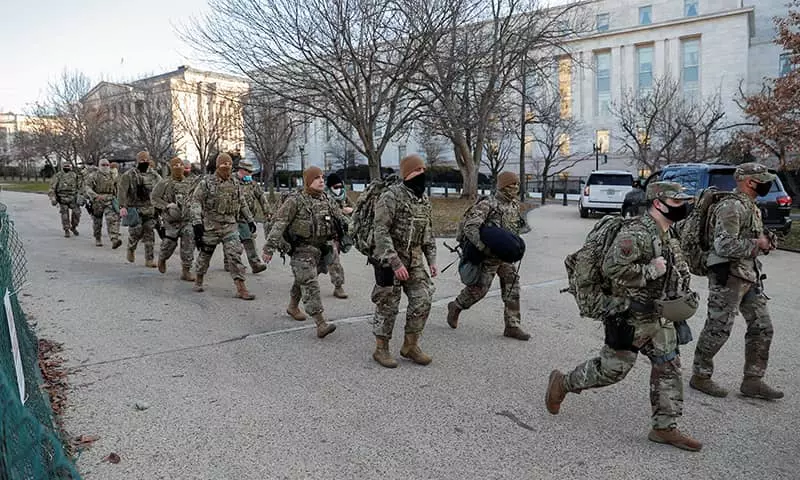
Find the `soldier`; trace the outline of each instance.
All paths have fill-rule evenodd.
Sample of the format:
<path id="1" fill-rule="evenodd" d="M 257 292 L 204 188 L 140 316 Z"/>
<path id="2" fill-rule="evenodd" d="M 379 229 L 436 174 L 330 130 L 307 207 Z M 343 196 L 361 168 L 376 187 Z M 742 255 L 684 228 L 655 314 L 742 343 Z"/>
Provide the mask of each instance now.
<path id="1" fill-rule="evenodd" d="M 530 335 L 521 329 L 520 308 L 519 277 L 513 265 L 502 261 L 493 255 L 481 239 L 480 228 L 485 225 L 495 225 L 518 235 L 520 231 L 519 178 L 515 173 L 506 171 L 498 175 L 495 196 L 486 200 L 478 201 L 466 220 L 463 228 L 464 236 L 486 257 L 480 267 L 480 279 L 477 284 L 465 287 L 454 301 L 448 304 L 447 324 L 453 329 L 457 328 L 460 312 L 469 308 L 483 298 L 488 291 L 496 274 L 500 279 L 502 297 L 504 304 L 504 336 L 525 341 L 529 340 Z"/>
<path id="2" fill-rule="evenodd" d="M 171 176 L 160 181 L 155 187 L 151 195 L 152 204 L 160 212 L 162 223 L 164 227 L 158 262 L 158 269 L 161 274 L 166 273 L 166 262 L 174 252 L 180 239 L 180 255 L 182 267 L 181 280 L 190 281 L 196 281 L 195 277 L 191 272 L 191 267 L 194 260 L 194 250 L 195 246 L 193 229 L 190 222 L 190 204 L 194 185 L 184 176 L 185 172 L 184 164 L 179 157 L 174 157 L 170 162 Z"/>
<path id="3" fill-rule="evenodd" d="M 770 190 L 775 177 L 765 166 L 757 163 L 746 163 L 737 167 L 734 174 L 736 182 L 735 195 L 722 200 L 712 209 L 709 236 L 713 235 L 708 260 L 709 297 L 707 319 L 697 342 L 690 386 L 712 396 L 725 397 L 729 392 L 711 379 L 714 369 L 713 358 L 729 338 L 738 309 L 746 321 L 744 376 L 739 390 L 744 396 L 770 400 L 783 398 L 784 393 L 765 384 L 762 380 L 767 367 L 773 330 L 762 282 L 762 264 L 757 257 L 776 248 L 774 236 L 764 230 L 760 209 L 755 202 L 755 197 L 766 195 Z"/>
<path id="4" fill-rule="evenodd" d="M 431 203 L 425 192 L 425 167 L 423 159 L 419 155 L 412 154 L 401 159 L 399 167 L 402 183 L 394 184 L 382 193 L 375 206 L 374 227 L 375 248 L 374 255 L 376 283 L 372 293 L 372 301 L 376 305 L 372 325 L 377 344 L 372 358 L 384 367 L 397 368 L 397 362 L 390 354 L 389 348 L 402 291 L 408 297 L 404 342 L 399 354 L 421 365 L 428 365 L 433 360 L 419 348 L 419 341 L 429 314 L 434 287 L 431 278 L 437 276 L 436 247 L 432 231 Z M 425 267 L 423 256 L 429 265 L 430 275 Z"/>
<path id="5" fill-rule="evenodd" d="M 216 168 L 215 174 L 203 178 L 194 189 L 191 207 L 191 221 L 193 226 L 195 243 L 200 251 L 197 259 L 195 284 L 193 290 L 197 292 L 204 292 L 204 276 L 208 269 L 210 260 L 218 244 L 222 243 L 224 255 L 237 290 L 237 297 L 246 300 L 252 300 L 256 297 L 249 293 L 245 285 L 244 276 L 245 267 L 241 262 L 242 246 L 239 238 L 237 217 L 242 216 L 247 222 L 251 233 L 255 231 L 256 227 L 239 185 L 231 176 L 232 168 L 232 158 L 227 154 L 218 154 L 215 162 Z"/>
<path id="6" fill-rule="evenodd" d="M 110 165 L 110 172 L 115 182 L 118 182 L 119 176 L 119 164 L 116 162 L 111 162 Z"/>
<path id="7" fill-rule="evenodd" d="M 238 169 L 238 179 L 242 193 L 256 223 L 257 224 L 267 222 L 271 216 L 271 208 L 264 191 L 259 183 L 253 180 L 252 174 L 255 169 L 252 162 L 246 159 L 240 159 Z M 267 267 L 261 260 L 255 246 L 256 232 L 251 233 L 247 224 L 240 216 L 238 227 L 240 239 L 252 271 L 255 274 L 264 271 Z"/>
<path id="8" fill-rule="evenodd" d="M 99 169 L 88 177 L 86 184 L 86 192 L 92 204 L 93 232 L 96 242 L 96 246 L 103 246 L 102 239 L 102 229 L 103 217 L 105 216 L 108 234 L 112 242 L 112 249 L 116 249 L 123 243 L 120 239 L 118 205 L 116 205 L 117 185 L 112 173 L 109 161 L 102 158 L 99 162 Z"/>
<path id="9" fill-rule="evenodd" d="M 71 233 L 78 237 L 79 233 L 77 227 L 80 221 L 80 213 L 79 196 L 83 188 L 83 179 L 79 173 L 75 171 L 71 162 L 63 162 L 61 170 L 52 178 L 48 195 L 53 206 L 58 206 L 61 217 L 62 227 L 64 231 L 64 237 L 69 238 Z"/>
<path id="10" fill-rule="evenodd" d="M 288 196 L 279 209 L 274 218 L 272 227 L 263 248 L 263 260 L 268 263 L 284 241 L 288 242 L 290 246 L 291 265 L 294 277 L 287 313 L 295 320 L 302 321 L 307 318 L 299 308 L 301 298 L 307 313 L 316 321 L 317 335 L 321 339 L 336 330 L 336 326 L 326 321 L 317 277 L 320 271 L 326 270 L 326 262 L 330 262 L 333 248 L 331 244 L 335 239 L 334 216 L 341 216 L 339 210 L 324 192 L 324 178 L 322 170 L 314 165 L 303 171 L 304 187 L 302 191 Z"/>
<path id="11" fill-rule="evenodd" d="M 156 213 L 150 198 L 153 188 L 162 179 L 156 172 L 150 169 L 150 157 L 147 151 L 142 151 L 137 154 L 137 161 L 136 168 L 131 168 L 120 176 L 119 181 L 118 193 L 120 206 L 120 215 L 123 219 L 129 215 L 134 215 L 134 219 L 128 219 L 129 233 L 129 239 L 127 253 L 127 261 L 133 263 L 135 259 L 135 251 L 140 240 L 145 244 L 145 265 L 149 268 L 157 268 L 154 259 L 154 231 L 156 224 Z M 130 213 L 129 209 L 135 211 Z"/>
<path id="12" fill-rule="evenodd" d="M 546 398 L 546 408 L 552 414 L 557 414 L 567 392 L 579 393 L 583 390 L 611 385 L 623 380 L 635 363 L 639 350 L 651 360 L 650 395 L 652 410 L 652 429 L 647 438 L 654 442 L 668 444 L 684 450 L 697 451 L 703 447 L 700 442 L 680 432 L 676 427 L 678 418 L 682 415 L 683 395 L 680 361 L 674 319 L 670 320 L 664 310 L 657 309 L 654 303 L 663 298 L 664 292 L 688 289 L 689 269 L 670 227 L 673 223 L 687 217 L 689 195 L 683 194 L 683 187 L 673 182 L 653 182 L 648 185 L 646 193 L 648 208 L 646 214 L 624 222 L 603 260 L 602 271 L 612 282 L 612 297 L 619 300 L 622 312 L 602 318 L 605 325 L 605 343 L 598 357 L 588 360 L 566 375 L 555 369 L 550 375 Z"/>
<path id="13" fill-rule="evenodd" d="M 353 211 L 353 204 L 347 196 L 344 185 L 340 177 L 333 172 L 326 177 L 326 189 L 327 193 L 340 208 L 343 214 L 347 217 L 351 215 Z M 345 299 L 349 297 L 342 287 L 345 281 L 344 271 L 340 261 L 340 245 L 336 244 L 333 253 L 333 262 L 329 267 L 329 271 L 330 279 L 335 288 L 333 294 L 336 298 Z"/>

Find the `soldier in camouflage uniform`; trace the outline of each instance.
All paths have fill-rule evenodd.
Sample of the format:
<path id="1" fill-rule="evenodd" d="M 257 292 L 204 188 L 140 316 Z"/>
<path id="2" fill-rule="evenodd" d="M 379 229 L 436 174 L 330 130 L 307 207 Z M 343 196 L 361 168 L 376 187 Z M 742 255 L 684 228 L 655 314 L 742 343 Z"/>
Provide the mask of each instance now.
<path id="1" fill-rule="evenodd" d="M 373 359 L 384 367 L 393 368 L 399 364 L 390 354 L 389 347 L 402 293 L 408 297 L 404 341 L 400 354 L 420 365 L 428 365 L 432 358 L 420 349 L 419 340 L 430 312 L 434 287 L 430 277 L 437 277 L 436 246 L 432 231 L 431 203 L 425 192 L 425 167 L 423 159 L 417 155 L 410 155 L 401 159 L 399 169 L 403 182 L 392 185 L 382 193 L 375 206 L 374 221 L 374 235 L 375 249 L 371 260 L 375 269 L 376 282 L 372 294 L 372 300 L 376 307 L 372 322 L 376 343 Z M 425 259 L 429 265 L 430 275 L 425 267 Z"/>
<path id="2" fill-rule="evenodd" d="M 237 179 L 247 204 L 252 214 L 256 224 L 267 222 L 272 216 L 271 208 L 264 191 L 259 183 L 253 180 L 252 175 L 255 169 L 252 162 L 246 159 L 239 160 Z M 264 271 L 267 267 L 261 260 L 254 243 L 258 232 L 251 233 L 247 224 L 240 216 L 238 225 L 239 235 L 249 264 L 254 274 Z"/>
<path id="3" fill-rule="evenodd" d="M 71 162 L 65 162 L 62 166 L 62 170 L 52 177 L 48 194 L 53 206 L 58 206 L 61 217 L 62 227 L 64 231 L 64 237 L 69 238 L 71 233 L 78 237 L 79 234 L 77 227 L 80 221 L 80 208 L 78 196 L 82 194 L 83 187 L 83 180 L 79 172 L 75 171 Z"/>
<path id="4" fill-rule="evenodd" d="M 102 246 L 102 229 L 103 217 L 105 216 L 108 234 L 112 242 L 112 249 L 118 248 L 122 243 L 119 232 L 120 224 L 119 215 L 115 205 L 115 200 L 117 193 L 117 183 L 111 172 L 110 164 L 108 160 L 102 158 L 99 162 L 99 169 L 89 176 L 86 182 L 86 193 L 92 204 L 93 232 L 96 242 L 96 246 Z"/>
<path id="5" fill-rule="evenodd" d="M 623 380 L 635 363 L 639 351 L 651 360 L 650 397 L 652 409 L 652 429 L 648 436 L 649 440 L 696 452 L 702 448 L 701 443 L 682 433 L 676 427 L 678 418 L 682 415 L 683 397 L 680 358 L 675 327 L 654 310 L 654 301 L 661 299 L 664 292 L 688 289 L 690 274 L 678 242 L 670 228 L 673 223 L 687 217 L 689 195 L 683 194 L 683 186 L 673 182 L 653 182 L 648 185 L 646 195 L 649 206 L 646 214 L 627 221 L 621 228 L 603 261 L 603 274 L 612 280 L 612 296 L 630 307 L 622 313 L 604 318 L 606 337 L 599 356 L 579 365 L 566 376 L 556 369 L 551 373 L 546 398 L 547 409 L 552 414 L 558 414 L 561 403 L 568 392 L 579 393 L 583 390 L 611 385 Z"/>
<path id="6" fill-rule="evenodd" d="M 762 265 L 757 256 L 768 253 L 776 247 L 774 235 L 765 231 L 760 210 L 754 200 L 759 196 L 766 195 L 770 190 L 775 177 L 765 166 L 757 163 L 746 163 L 737 167 L 734 174 L 737 184 L 734 196 L 723 199 L 713 207 L 710 224 L 713 241 L 708 257 L 709 283 L 708 316 L 697 343 L 690 386 L 712 396 L 725 397 L 729 392 L 711 379 L 714 369 L 713 358 L 729 338 L 738 309 L 746 321 L 744 377 L 739 391 L 745 396 L 764 399 L 781 399 L 785 394 L 765 384 L 762 380 L 767 367 L 773 330 L 761 279 Z"/>
<path id="7" fill-rule="evenodd" d="M 521 228 L 519 199 L 519 178 L 514 172 L 503 172 L 497 177 L 496 194 L 493 198 L 479 200 L 471 211 L 464 224 L 463 231 L 467 240 L 486 256 L 481 265 L 480 279 L 477 284 L 465 287 L 454 301 L 448 304 L 447 324 L 453 329 L 457 328 L 460 312 L 469 308 L 483 298 L 490 288 L 495 276 L 499 276 L 504 304 L 504 336 L 525 341 L 529 340 L 530 335 L 521 329 L 519 277 L 513 265 L 497 259 L 481 240 L 480 227 L 489 224 L 502 228 L 518 235 Z"/>
<path id="8" fill-rule="evenodd" d="M 145 265 L 150 268 L 157 268 L 154 259 L 154 244 L 155 240 L 154 231 L 156 224 L 156 213 L 151 201 L 150 196 L 154 187 L 161 179 L 160 175 L 150 168 L 150 156 L 148 152 L 142 151 L 137 154 L 137 161 L 136 168 L 131 168 L 121 175 L 119 179 L 118 193 L 120 208 L 120 216 L 124 218 L 128 216 L 128 209 L 136 209 L 139 219 L 138 225 L 129 226 L 129 239 L 127 253 L 127 261 L 133 263 L 135 260 L 135 251 L 140 240 L 145 244 Z"/>
<path id="9" fill-rule="evenodd" d="M 335 331 L 336 326 L 326 321 L 319 287 L 318 274 L 327 270 L 327 266 L 331 258 L 336 231 L 333 222 L 336 215 L 342 221 L 340 211 L 324 192 L 324 178 L 322 170 L 313 165 L 303 172 L 304 189 L 287 197 L 276 213 L 272 227 L 263 248 L 264 260 L 269 263 L 275 251 L 281 249 L 286 241 L 290 246 L 291 265 L 294 277 L 294 282 L 290 294 L 290 303 L 286 312 L 297 321 L 306 320 L 306 316 L 299 308 L 299 301 L 303 302 L 306 312 L 314 319 L 317 326 L 317 337 L 322 338 Z"/>
<path id="10" fill-rule="evenodd" d="M 185 178 L 185 167 L 180 158 L 174 157 L 170 162 L 171 176 L 160 181 L 155 187 L 151 195 L 152 204 L 160 213 L 164 230 L 160 248 L 158 263 L 158 269 L 161 274 L 166 273 L 166 262 L 173 254 L 180 240 L 180 255 L 182 267 L 181 279 L 187 281 L 196 281 L 195 277 L 191 272 L 191 267 L 194 260 L 194 250 L 195 246 L 193 229 L 191 225 L 190 205 L 194 186 L 189 179 Z"/>
<path id="11" fill-rule="evenodd" d="M 349 218 L 353 211 L 353 204 L 348 197 L 342 180 L 337 174 L 333 173 L 327 176 L 326 181 L 326 192 L 339 207 L 346 218 Z M 334 250 L 333 262 L 329 267 L 330 280 L 334 286 L 334 290 L 333 295 L 337 298 L 345 299 L 349 297 L 342 287 L 345 281 L 344 271 L 340 259 L 340 246 L 336 244 Z"/>
<path id="12" fill-rule="evenodd" d="M 245 268 L 241 261 L 242 245 L 239 238 L 237 218 L 241 217 L 246 220 L 251 233 L 257 229 L 239 184 L 232 176 L 232 158 L 224 153 L 217 156 L 215 164 L 216 170 L 214 175 L 209 175 L 200 181 L 194 190 L 191 206 L 191 221 L 193 226 L 195 242 L 200 252 L 197 259 L 196 276 L 194 291 L 200 292 L 204 291 L 204 276 L 208 269 L 210 260 L 218 244 L 222 243 L 224 256 L 237 290 L 237 297 L 246 300 L 251 300 L 255 298 L 246 288 L 244 277 Z"/>

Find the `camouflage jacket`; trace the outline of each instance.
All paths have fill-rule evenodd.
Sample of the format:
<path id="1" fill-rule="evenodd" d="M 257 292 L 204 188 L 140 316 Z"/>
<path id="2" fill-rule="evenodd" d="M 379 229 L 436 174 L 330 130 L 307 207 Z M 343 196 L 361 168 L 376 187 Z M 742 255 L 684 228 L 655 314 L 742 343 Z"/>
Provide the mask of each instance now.
<path id="1" fill-rule="evenodd" d="M 170 176 L 160 181 L 154 188 L 151 195 L 151 201 L 154 207 L 161 212 L 162 219 L 166 222 L 174 224 L 187 223 L 191 220 L 191 211 L 190 206 L 192 198 L 192 193 L 194 186 L 189 179 L 176 180 Z"/>
<path id="2" fill-rule="evenodd" d="M 272 219 L 272 208 L 268 200 L 267 195 L 259 183 L 254 181 L 244 181 L 237 178 L 245 200 L 256 222 L 266 222 Z M 245 221 L 241 217 L 239 221 Z"/>
<path id="3" fill-rule="evenodd" d="M 279 249 L 285 238 L 294 248 L 301 245 L 311 245 L 319 248 L 335 239 L 336 233 L 333 221 L 336 216 L 340 221 L 344 221 L 340 211 L 333 201 L 324 193 L 317 195 L 303 191 L 292 194 L 286 198 L 274 216 L 272 227 L 264 245 L 264 252 L 271 253 Z"/>
<path id="4" fill-rule="evenodd" d="M 150 168 L 146 173 L 141 173 L 135 168 L 131 168 L 119 177 L 118 192 L 119 203 L 121 208 L 139 208 L 144 215 L 154 215 L 154 210 L 150 198 L 152 191 L 157 183 L 161 180 L 161 176 Z"/>
<path id="5" fill-rule="evenodd" d="M 330 190 L 331 189 L 325 188 L 328 195 L 335 204 L 339 206 L 340 209 L 347 207 L 353 208 L 354 206 L 353 202 L 349 198 L 345 192 L 342 199 L 336 198 Z"/>
<path id="6" fill-rule="evenodd" d="M 485 225 L 491 225 L 499 227 L 519 235 L 521 228 L 520 205 L 518 199 L 514 198 L 509 201 L 499 195 L 478 201 L 470 211 L 465 221 L 463 229 L 464 235 L 466 239 L 481 251 L 486 252 L 486 247 L 480 237 L 480 228 Z"/>
<path id="7" fill-rule="evenodd" d="M 78 195 L 83 188 L 83 178 L 79 173 L 73 170 L 69 172 L 60 171 L 52 178 L 48 195 L 51 200 L 55 200 L 61 203 L 68 204 L 76 201 Z"/>
<path id="8" fill-rule="evenodd" d="M 675 293 L 683 293 L 689 290 L 690 272 L 672 228 L 664 233 L 649 214 L 645 214 L 623 225 L 605 256 L 603 264 L 603 274 L 612 281 L 612 296 L 650 306 L 653 301 L 660 299 L 665 295 L 672 298 Z M 667 273 L 654 280 L 649 263 L 659 255 L 664 257 L 667 263 Z"/>
<path id="9" fill-rule="evenodd" d="M 233 177 L 224 180 L 215 174 L 203 178 L 194 189 L 190 206 L 190 218 L 193 225 L 203 224 L 207 230 L 213 230 L 217 227 L 238 223 L 238 218 L 242 218 L 247 222 L 253 222 L 252 214 L 246 203 L 239 184 Z"/>
<path id="10" fill-rule="evenodd" d="M 86 182 L 85 190 L 89 198 L 93 201 L 100 201 L 100 196 L 104 196 L 103 200 L 109 200 L 117 194 L 117 184 L 115 179 L 111 173 L 104 173 L 98 170 L 89 176 Z"/>
<path id="11" fill-rule="evenodd" d="M 761 264 L 757 257 L 760 252 L 757 246 L 757 239 L 763 233 L 764 228 L 760 210 L 754 200 L 744 193 L 734 192 L 736 195 L 723 200 L 713 208 L 711 220 L 709 224 L 710 232 L 713 236 L 708 261 L 708 266 L 730 262 L 730 274 L 751 282 L 757 282 Z"/>
<path id="12" fill-rule="evenodd" d="M 420 250 L 424 253 L 429 265 L 436 265 L 436 245 L 432 230 L 432 206 L 426 193 L 419 198 L 405 185 L 400 183 L 390 186 L 380 197 L 375 204 L 374 223 L 374 238 L 375 246 L 374 255 L 377 260 L 384 263 L 389 263 L 394 269 L 404 265 L 408 266 L 414 252 Z"/>

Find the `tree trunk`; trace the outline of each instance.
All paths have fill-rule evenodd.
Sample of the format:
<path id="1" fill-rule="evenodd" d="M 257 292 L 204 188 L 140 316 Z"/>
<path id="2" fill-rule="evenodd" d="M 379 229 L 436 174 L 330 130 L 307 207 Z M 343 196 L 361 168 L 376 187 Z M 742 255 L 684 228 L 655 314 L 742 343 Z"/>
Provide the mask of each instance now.
<path id="1" fill-rule="evenodd" d="M 370 181 L 373 181 L 381 179 L 381 166 L 380 157 L 375 153 L 371 153 L 368 159 L 369 172 L 370 176 Z"/>
<path id="2" fill-rule="evenodd" d="M 547 161 L 546 161 L 541 173 L 542 183 L 542 191 L 541 204 L 544 205 L 546 204 L 546 199 L 549 193 L 548 186 L 547 182 L 549 177 L 549 165 Z"/>
<path id="3" fill-rule="evenodd" d="M 477 197 L 477 187 L 478 169 L 473 160 L 472 153 L 465 141 L 454 144 L 458 167 L 462 175 L 462 185 L 461 198 L 468 198 L 474 201 Z"/>

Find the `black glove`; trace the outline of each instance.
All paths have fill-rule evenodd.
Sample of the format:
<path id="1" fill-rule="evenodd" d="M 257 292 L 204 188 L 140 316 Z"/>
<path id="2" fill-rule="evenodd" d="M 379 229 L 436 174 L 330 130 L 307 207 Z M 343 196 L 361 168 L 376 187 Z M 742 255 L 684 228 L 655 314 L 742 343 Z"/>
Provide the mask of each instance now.
<path id="1" fill-rule="evenodd" d="M 250 231 L 250 233 L 256 233 L 257 229 L 256 223 L 254 222 L 248 222 L 248 226 Z"/>
<path id="2" fill-rule="evenodd" d="M 193 226 L 195 244 L 199 249 L 203 244 L 204 226 L 201 224 L 197 224 Z"/>

